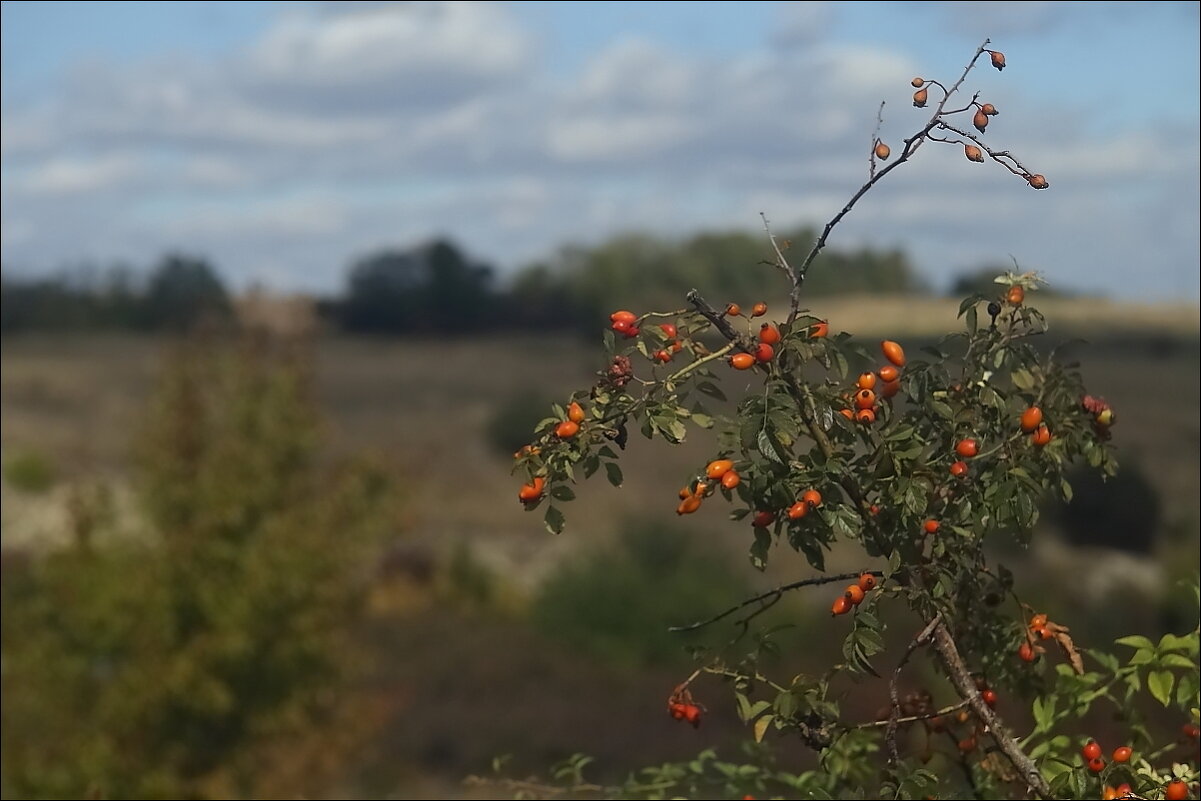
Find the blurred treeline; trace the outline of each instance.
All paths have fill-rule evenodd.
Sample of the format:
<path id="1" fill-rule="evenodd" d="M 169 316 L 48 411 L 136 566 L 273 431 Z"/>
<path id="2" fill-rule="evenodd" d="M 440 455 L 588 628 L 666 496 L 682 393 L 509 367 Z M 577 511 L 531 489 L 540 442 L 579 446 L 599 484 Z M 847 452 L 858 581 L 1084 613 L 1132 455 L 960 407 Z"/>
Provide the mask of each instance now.
<path id="1" fill-rule="evenodd" d="M 400 334 L 445 332 L 445 321 L 454 319 L 456 333 L 510 329 L 591 329 L 599 311 L 636 303 L 641 306 L 675 302 L 692 286 L 717 299 L 756 300 L 772 279 L 771 249 L 765 234 L 733 231 L 670 239 L 644 235 L 623 235 L 592 247 L 570 246 L 499 281 L 495 268 L 470 256 L 445 238 L 407 249 L 386 249 L 364 256 L 351 264 L 340 296 L 318 299 L 317 309 L 326 325 L 351 333 Z M 139 331 L 184 330 L 203 319 L 229 319 L 234 305 L 215 265 L 200 257 L 172 254 L 142 273 L 128 267 L 78 269 L 42 278 L 16 277 L 6 268 L 0 299 L 0 328 L 4 331 L 109 329 Z M 806 283 L 807 294 L 912 292 L 923 286 L 903 252 L 896 250 L 829 251 L 819 257 L 824 267 L 812 271 Z M 814 242 L 814 231 L 804 229 L 779 237 L 799 259 Z"/>

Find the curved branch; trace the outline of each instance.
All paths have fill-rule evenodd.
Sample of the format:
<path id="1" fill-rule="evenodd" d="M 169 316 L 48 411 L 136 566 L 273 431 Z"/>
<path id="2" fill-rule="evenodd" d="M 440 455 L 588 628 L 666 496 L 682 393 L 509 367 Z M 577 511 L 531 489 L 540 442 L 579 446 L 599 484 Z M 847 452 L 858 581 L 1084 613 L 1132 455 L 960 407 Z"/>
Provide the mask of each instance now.
<path id="1" fill-rule="evenodd" d="M 770 599 L 772 604 L 785 592 L 807 586 L 821 585 L 841 581 L 854 579 L 865 573 L 878 577 L 884 576 L 881 570 L 870 570 L 857 572 L 814 577 L 785 584 L 740 602 L 715 615 L 710 618 L 685 625 L 669 627 L 668 631 L 674 633 L 690 631 L 699 629 L 721 620 L 752 604 Z"/>

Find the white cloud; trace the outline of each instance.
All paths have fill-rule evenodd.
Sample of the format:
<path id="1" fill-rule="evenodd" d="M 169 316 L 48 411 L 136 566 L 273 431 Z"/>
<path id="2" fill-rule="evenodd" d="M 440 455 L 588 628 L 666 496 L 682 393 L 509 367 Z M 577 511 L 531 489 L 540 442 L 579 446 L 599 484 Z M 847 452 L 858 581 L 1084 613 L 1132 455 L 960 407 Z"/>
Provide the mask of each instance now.
<path id="1" fill-rule="evenodd" d="M 114 154 L 92 159 L 58 157 L 52 158 L 18 174 L 14 183 L 14 189 L 32 194 L 59 194 L 92 192 L 103 189 L 112 189 L 117 185 L 135 176 L 140 168 L 135 159 L 123 154 Z"/>
<path id="2" fill-rule="evenodd" d="M 351 3 L 288 10 L 247 50 L 209 61 L 168 60 L 122 68 L 92 63 L 38 104 L 4 109 L 3 189 L 6 207 L 20 199 L 20 222 L 4 218 L 3 258 L 52 266 L 82 257 L 152 259 L 161 248 L 178 247 L 210 253 L 230 274 L 244 280 L 291 268 L 301 286 L 334 288 L 349 257 L 373 246 L 450 233 L 485 258 L 513 264 L 571 241 L 592 241 L 628 228 L 680 234 L 697 227 L 755 227 L 764 210 L 778 229 L 827 219 L 866 178 L 869 141 L 879 100 L 888 99 L 882 135 L 894 148 L 926 118 L 908 104 L 915 61 L 899 50 L 828 41 L 826 4 L 789 7 L 781 33 L 764 46 L 725 56 L 680 52 L 643 38 L 620 37 L 587 57 L 578 72 L 549 74 L 507 6 L 481 3 Z M 1139 246 L 1125 238 L 1129 220 L 1155 217 L 1156 247 L 1181 262 L 1196 254 L 1197 155 L 1175 143 L 1196 141 L 1197 126 L 1106 134 L 1083 129 L 1087 112 L 1063 102 L 1050 109 L 1031 108 L 1025 88 L 988 73 L 973 76 L 1003 108 L 987 137 L 1051 179 L 1052 192 L 1036 193 L 992 165 L 969 165 L 955 149 L 931 145 L 866 198 L 840 228 L 834 244 L 903 245 L 921 266 L 940 279 L 973 262 L 1001 260 L 1017 246 L 1023 261 L 1049 259 L 1082 279 L 1096 271 L 1086 260 L 1135 256 Z"/>

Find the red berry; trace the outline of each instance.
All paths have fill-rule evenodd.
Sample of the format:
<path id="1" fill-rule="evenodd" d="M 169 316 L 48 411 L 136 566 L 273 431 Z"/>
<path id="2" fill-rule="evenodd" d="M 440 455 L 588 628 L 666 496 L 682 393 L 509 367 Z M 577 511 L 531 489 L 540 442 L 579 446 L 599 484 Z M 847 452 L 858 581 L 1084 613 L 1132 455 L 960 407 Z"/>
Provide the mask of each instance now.
<path id="1" fill-rule="evenodd" d="M 1082 755 L 1085 760 L 1091 761 L 1101 758 L 1102 750 L 1099 744 L 1097 744 L 1095 740 L 1090 740 L 1082 747 L 1081 752 Z"/>
<path id="2" fill-rule="evenodd" d="M 774 348 L 765 342 L 761 342 L 756 348 L 754 356 L 755 355 L 756 360 L 762 363 L 770 361 L 774 355 Z"/>
<path id="3" fill-rule="evenodd" d="M 1102 758 L 1098 757 L 1094 759 L 1090 759 L 1088 763 L 1088 769 L 1094 773 L 1100 773 L 1106 766 L 1105 762 Z"/>
<path id="4" fill-rule="evenodd" d="M 674 324 L 668 323 L 663 323 L 658 326 L 669 340 L 674 340 L 677 336 L 677 328 Z"/>
<path id="5" fill-rule="evenodd" d="M 941 524 L 936 520 L 932 519 L 928 519 L 924 522 L 923 527 L 926 533 L 933 534 L 939 530 Z"/>
<path id="6" fill-rule="evenodd" d="M 1164 792 L 1164 798 L 1168 801 L 1182 801 L 1188 798 L 1189 793 L 1188 786 L 1184 781 L 1179 780 L 1175 780 L 1166 785 Z"/>
<path id="7" fill-rule="evenodd" d="M 955 461 L 950 467 L 950 471 L 951 475 L 957 478 L 961 478 L 967 476 L 969 472 L 969 467 L 965 461 Z"/>
<path id="8" fill-rule="evenodd" d="M 991 708 L 996 706 L 998 698 L 997 693 L 991 689 L 986 689 L 981 693 L 983 701 Z"/>
<path id="9" fill-rule="evenodd" d="M 865 572 L 860 575 L 858 579 L 858 586 L 866 592 L 870 591 L 876 587 L 877 581 L 876 577 L 873 574 Z"/>
<path id="10" fill-rule="evenodd" d="M 968 438 L 958 442 L 956 446 L 956 452 L 960 457 L 969 458 L 976 456 L 978 452 L 978 444 L 976 440 Z"/>
<path id="11" fill-rule="evenodd" d="M 694 728 L 698 728 L 701 722 L 702 712 L 699 706 L 692 704 L 687 704 L 684 710 L 684 717 Z"/>
<path id="12" fill-rule="evenodd" d="M 1128 746 L 1120 746 L 1113 751 L 1112 757 L 1114 762 L 1123 763 L 1128 762 L 1133 754 L 1132 748 Z"/>
<path id="13" fill-rule="evenodd" d="M 845 614 L 851 610 L 852 605 L 849 599 L 844 595 L 840 595 L 833 603 L 831 609 L 831 613 L 833 616 L 837 616 Z"/>
<path id="14" fill-rule="evenodd" d="M 1032 645 L 1028 642 L 1024 642 L 1019 646 L 1018 653 L 1020 659 L 1025 662 L 1034 662 L 1037 658 L 1037 654 Z"/>
<path id="15" fill-rule="evenodd" d="M 766 528 L 772 524 L 775 520 L 775 513 L 771 511 L 757 511 L 752 520 L 752 525 L 757 528 Z"/>

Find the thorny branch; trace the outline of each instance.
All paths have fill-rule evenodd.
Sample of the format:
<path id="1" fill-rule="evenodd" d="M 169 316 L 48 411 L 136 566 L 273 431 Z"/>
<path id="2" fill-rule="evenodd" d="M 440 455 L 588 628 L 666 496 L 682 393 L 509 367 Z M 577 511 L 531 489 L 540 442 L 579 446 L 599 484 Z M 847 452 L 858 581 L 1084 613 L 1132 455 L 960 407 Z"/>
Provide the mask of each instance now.
<path id="1" fill-rule="evenodd" d="M 952 683 L 961 697 L 965 698 L 988 732 L 1034 794 L 1041 798 L 1048 799 L 1053 797 L 1051 789 L 1035 764 L 1005 727 L 998 717 L 984 701 L 958 650 L 950 630 L 942 620 L 933 630 L 933 645 Z"/>

